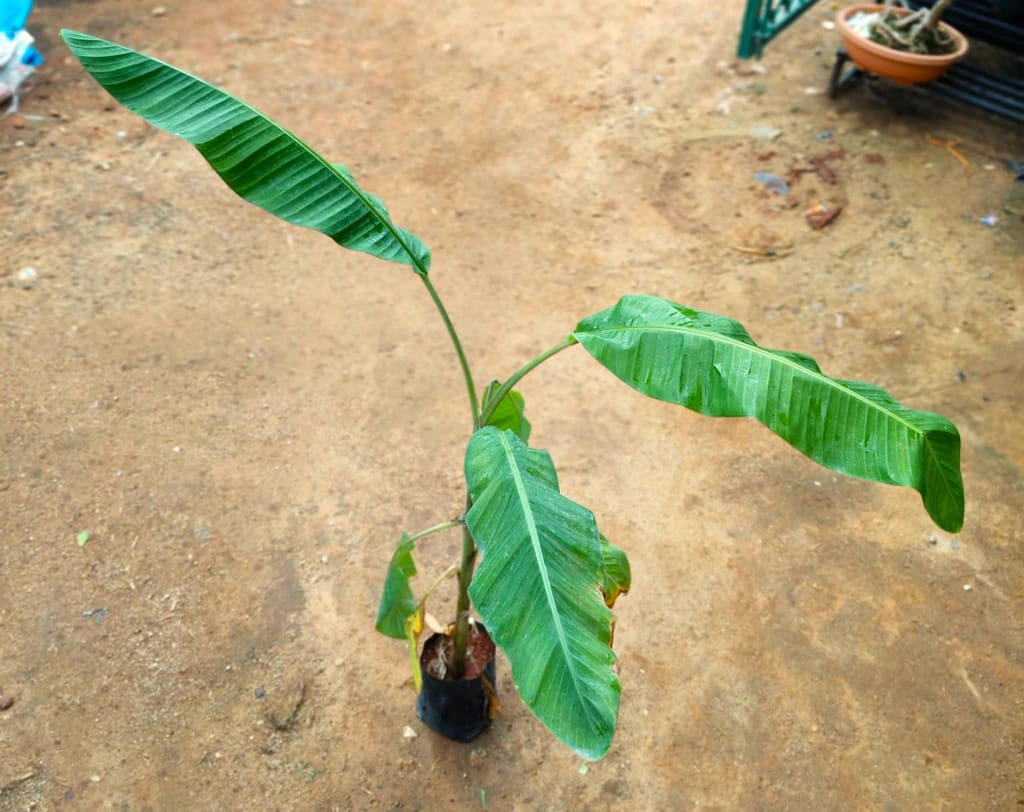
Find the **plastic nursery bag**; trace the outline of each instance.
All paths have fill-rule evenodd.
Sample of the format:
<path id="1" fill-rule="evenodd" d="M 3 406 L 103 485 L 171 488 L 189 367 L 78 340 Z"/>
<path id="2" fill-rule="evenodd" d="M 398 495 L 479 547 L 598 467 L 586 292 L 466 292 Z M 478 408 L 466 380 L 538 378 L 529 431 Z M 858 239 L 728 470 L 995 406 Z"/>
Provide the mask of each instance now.
<path id="1" fill-rule="evenodd" d="M 31 10 L 31 0 L 0 0 L 0 102 L 13 97 L 14 101 L 12 108 L 16 107 L 18 86 L 43 62 L 43 57 L 33 45 L 33 37 L 23 28 Z"/>

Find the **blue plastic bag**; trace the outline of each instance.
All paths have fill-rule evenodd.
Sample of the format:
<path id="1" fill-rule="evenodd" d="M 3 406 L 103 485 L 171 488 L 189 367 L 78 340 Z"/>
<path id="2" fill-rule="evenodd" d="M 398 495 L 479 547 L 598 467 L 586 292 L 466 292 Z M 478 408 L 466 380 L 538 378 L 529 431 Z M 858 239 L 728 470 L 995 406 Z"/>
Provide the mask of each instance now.
<path id="1" fill-rule="evenodd" d="M 11 38 L 19 31 L 24 29 L 32 6 L 31 0 L 0 0 L 0 31 Z"/>

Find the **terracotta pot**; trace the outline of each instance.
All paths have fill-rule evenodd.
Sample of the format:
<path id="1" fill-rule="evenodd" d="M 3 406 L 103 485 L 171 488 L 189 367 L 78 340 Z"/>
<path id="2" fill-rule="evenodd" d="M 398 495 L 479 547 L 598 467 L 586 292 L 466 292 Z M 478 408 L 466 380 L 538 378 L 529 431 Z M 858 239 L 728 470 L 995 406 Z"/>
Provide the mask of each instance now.
<path id="1" fill-rule="evenodd" d="M 417 716 L 433 730 L 455 741 L 469 742 L 486 729 L 496 712 L 495 645 L 481 624 L 477 623 L 470 626 L 470 642 L 467 657 L 466 676 L 453 680 L 438 664 L 445 661 L 453 645 L 452 638 L 436 634 L 427 640 L 420 658 L 423 684 L 416 705 Z"/>
<path id="2" fill-rule="evenodd" d="M 874 43 L 854 32 L 849 26 L 848 19 L 858 13 L 877 13 L 885 8 L 881 5 L 854 5 L 843 8 L 838 14 L 836 22 L 846 50 L 854 64 L 862 70 L 884 77 L 901 84 L 910 85 L 928 82 L 938 78 L 952 65 L 968 53 L 968 41 L 962 34 L 944 21 L 939 24 L 941 30 L 953 38 L 957 46 L 954 52 L 942 55 L 926 55 L 904 52 Z M 905 9 L 895 8 L 895 13 L 902 15 L 908 13 Z"/>

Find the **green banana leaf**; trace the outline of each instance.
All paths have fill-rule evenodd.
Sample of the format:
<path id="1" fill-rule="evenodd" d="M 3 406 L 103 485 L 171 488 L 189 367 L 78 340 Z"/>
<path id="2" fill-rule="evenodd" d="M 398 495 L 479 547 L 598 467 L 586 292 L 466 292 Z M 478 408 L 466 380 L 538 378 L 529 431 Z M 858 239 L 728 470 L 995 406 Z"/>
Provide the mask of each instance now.
<path id="1" fill-rule="evenodd" d="M 960 437 L 953 423 L 938 415 L 909 409 L 875 386 L 862 382 L 835 380 L 823 374 L 814 360 L 803 354 L 759 348 L 739 323 L 727 318 L 698 311 L 652 296 L 633 295 L 622 298 L 616 305 L 582 320 L 572 335 L 592 356 L 630 386 L 651 397 L 677 404 L 710 416 L 752 416 L 813 460 L 835 471 L 876 482 L 909 486 L 920 492 L 926 510 L 938 526 L 953 533 L 963 528 L 964 495 L 960 469 Z"/>
<path id="2" fill-rule="evenodd" d="M 417 236 L 394 225 L 381 201 L 361 189 L 347 169 L 324 159 L 301 140 L 253 108 L 216 87 L 163 62 L 120 45 L 93 36 L 64 29 L 60 34 L 80 63 L 117 101 L 149 122 L 193 144 L 228 186 L 244 199 L 289 222 L 320 231 L 344 247 L 386 260 L 409 265 L 417 274 L 428 274 L 431 254 Z"/>
<path id="3" fill-rule="evenodd" d="M 556 472 L 547 453 L 528 448 L 513 431 L 486 427 L 473 434 L 467 449 L 465 467 L 472 504 L 465 521 L 483 557 L 471 583 L 470 595 L 489 632 L 510 660 L 513 680 L 525 704 L 563 742 L 587 759 L 600 759 L 609 749 L 614 733 L 620 697 L 620 683 L 612 668 L 615 657 L 610 647 L 612 617 L 599 589 L 604 571 L 598 530 L 592 512 L 559 494 Z"/>
<path id="4" fill-rule="evenodd" d="M 412 556 L 416 544 L 404 533 L 389 563 L 375 625 L 377 631 L 393 638 L 403 640 L 407 637 L 407 621 L 417 610 L 417 603 L 411 589 L 409 581 L 417 572 Z"/>
<path id="5" fill-rule="evenodd" d="M 514 390 L 508 393 L 496 407 L 488 420 L 486 424 L 501 429 L 513 430 L 524 443 L 528 442 L 532 426 L 525 416 L 524 409 L 524 397 L 518 392 Z M 485 410 L 487 405 L 500 388 L 501 384 L 497 381 L 493 381 L 485 390 L 482 401 Z"/>

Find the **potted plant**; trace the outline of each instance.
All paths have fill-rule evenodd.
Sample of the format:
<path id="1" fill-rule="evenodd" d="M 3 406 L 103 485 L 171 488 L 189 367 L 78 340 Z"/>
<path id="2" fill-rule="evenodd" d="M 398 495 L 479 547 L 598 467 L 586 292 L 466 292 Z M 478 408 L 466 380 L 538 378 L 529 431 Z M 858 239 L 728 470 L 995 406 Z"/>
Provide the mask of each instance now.
<path id="1" fill-rule="evenodd" d="M 836 22 L 846 50 L 854 64 L 861 69 L 890 79 L 901 84 L 919 84 L 937 79 L 951 66 L 968 54 L 968 41 L 960 32 L 940 19 L 954 0 L 939 0 L 931 7 L 922 7 L 913 12 L 902 1 L 888 0 L 882 5 L 851 5 L 840 10 Z"/>
<path id="2" fill-rule="evenodd" d="M 150 122 L 191 142 L 230 188 L 245 199 L 290 222 L 319 230 L 341 245 L 408 267 L 421 281 L 446 328 L 460 369 L 470 413 L 464 463 L 467 487 L 464 511 L 454 518 L 401 538 L 388 567 L 376 628 L 409 643 L 414 672 L 423 683 L 419 714 L 431 725 L 462 741 L 477 735 L 494 709 L 493 641 L 507 654 L 516 688 L 531 711 L 561 740 L 585 758 L 598 759 L 608 751 L 616 725 L 620 688 L 613 648 L 613 603 L 631 585 L 627 556 L 600 533 L 592 512 L 561 493 L 549 454 L 529 445 L 530 430 L 518 386 L 533 368 L 578 345 L 625 383 L 644 394 L 711 416 L 752 416 L 818 463 L 852 476 L 916 488 L 930 517 L 944 529 L 955 533 L 963 524 L 963 486 L 959 468 L 960 442 L 956 427 L 942 416 L 909 409 L 872 384 L 830 379 L 808 355 L 760 348 L 738 322 L 648 295 L 627 295 L 611 307 L 581 320 L 566 336 L 504 378 L 478 390 L 459 336 L 432 281 L 430 252 L 419 238 L 395 224 L 381 200 L 363 190 L 344 166 L 327 161 L 292 134 L 228 94 L 169 65 L 119 45 L 66 30 L 61 35 L 82 64 L 117 100 Z M 417 643 L 425 622 L 425 602 L 434 586 L 416 599 L 410 584 L 416 543 L 448 529 L 462 533 L 461 556 L 434 583 L 457 574 L 458 590 L 452 621 L 419 653 Z M 472 621 L 473 608 L 486 626 Z"/>

